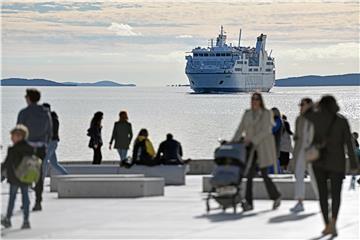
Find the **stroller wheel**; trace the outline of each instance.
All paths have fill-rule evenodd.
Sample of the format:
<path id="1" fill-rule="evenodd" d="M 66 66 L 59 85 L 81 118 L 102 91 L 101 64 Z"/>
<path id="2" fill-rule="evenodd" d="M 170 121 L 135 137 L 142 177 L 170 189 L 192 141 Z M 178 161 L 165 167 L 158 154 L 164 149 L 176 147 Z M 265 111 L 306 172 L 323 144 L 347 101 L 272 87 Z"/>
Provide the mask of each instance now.
<path id="1" fill-rule="evenodd" d="M 206 203 L 206 212 L 209 213 L 210 211 L 210 207 L 209 200 L 207 200 Z"/>
<path id="2" fill-rule="evenodd" d="M 237 206 L 235 204 L 233 207 L 233 213 L 236 214 L 237 212 Z"/>
<path id="3" fill-rule="evenodd" d="M 225 212 L 226 212 L 226 207 L 222 207 L 222 211 Z"/>

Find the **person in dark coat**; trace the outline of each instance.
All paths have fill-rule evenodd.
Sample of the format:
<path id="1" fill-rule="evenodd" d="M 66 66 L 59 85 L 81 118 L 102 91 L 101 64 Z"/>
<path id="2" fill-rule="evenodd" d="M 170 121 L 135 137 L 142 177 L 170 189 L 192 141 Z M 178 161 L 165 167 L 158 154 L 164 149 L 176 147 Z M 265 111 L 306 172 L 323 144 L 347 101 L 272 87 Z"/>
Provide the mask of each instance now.
<path id="1" fill-rule="evenodd" d="M 338 113 L 339 107 L 334 97 L 328 95 L 322 97 L 318 105 L 318 112 L 311 112 L 305 115 L 314 125 L 314 137 L 313 144 L 319 145 L 323 146 L 321 150 L 319 159 L 313 162 L 313 168 L 318 186 L 321 210 L 325 224 L 325 229 L 321 232 L 325 235 L 330 234 L 337 237 L 336 223 L 340 206 L 342 183 L 345 176 L 346 166 L 345 150 L 343 146 L 346 146 L 348 156 L 350 160 L 350 169 L 355 172 L 358 171 L 358 164 L 357 157 L 355 153 L 354 142 L 351 133 L 349 124 L 346 118 Z M 331 219 L 329 219 L 329 213 L 328 200 L 329 194 L 331 197 Z M 330 180 L 331 189 L 328 189 L 327 181 Z"/>
<path id="2" fill-rule="evenodd" d="M 115 122 L 111 138 L 109 145 L 109 148 L 111 151 L 113 142 L 115 141 L 115 143 L 114 148 L 118 151 L 120 158 L 121 162 L 126 160 L 129 147 L 133 136 L 132 127 L 131 123 L 129 122 L 128 121 L 128 115 L 126 111 L 121 111 L 119 114 L 119 121 Z"/>
<path id="3" fill-rule="evenodd" d="M 51 111 L 51 105 L 47 103 L 43 103 L 43 105 L 51 114 L 53 132 L 51 140 L 48 145 L 47 151 L 43 164 L 43 175 L 44 179 L 47 175 L 48 167 L 48 162 L 50 162 L 51 166 L 58 172 L 63 175 L 64 175 L 68 174 L 67 170 L 60 164 L 59 163 L 57 158 L 56 151 L 58 144 L 60 140 L 59 135 L 59 121 L 58 116 L 55 111 Z"/>
<path id="4" fill-rule="evenodd" d="M 182 159 L 183 153 L 181 144 L 173 138 L 173 135 L 169 133 L 166 137 L 166 140 L 164 141 L 160 144 L 157 152 L 156 159 L 163 164 L 168 165 L 175 165 L 184 164 L 183 160 Z"/>
<path id="5" fill-rule="evenodd" d="M 52 122 L 50 114 L 43 106 L 38 104 L 41 97 L 41 93 L 36 89 L 26 89 L 26 94 L 25 98 L 28 106 L 20 111 L 18 115 L 17 124 L 22 124 L 26 126 L 29 132 L 28 140 L 27 140 L 30 145 L 36 149 L 35 154 L 38 157 L 43 161 L 45 157 L 48 145 L 52 137 Z M 35 211 L 42 211 L 42 204 L 41 206 L 42 199 L 43 187 L 44 183 L 43 180 L 42 171 L 39 179 L 34 188 L 36 197 L 34 206 L 32 210 Z"/>
<path id="6" fill-rule="evenodd" d="M 90 138 L 89 145 L 88 143 L 89 148 L 92 148 L 94 152 L 93 159 L 93 163 L 91 164 L 101 164 L 102 158 L 101 148 L 103 144 L 102 137 L 101 133 L 102 127 L 101 123 L 103 118 L 103 113 L 101 112 L 96 112 L 93 117 L 90 124 L 90 127 L 87 134 Z"/>
<path id="7" fill-rule="evenodd" d="M 19 166 L 24 156 L 30 156 L 34 154 L 34 148 L 28 144 L 26 140 L 28 136 L 28 129 L 23 125 L 17 125 L 11 132 L 11 139 L 13 143 L 13 147 L 9 147 L 7 155 L 5 160 L 2 166 L 3 170 L 6 172 L 7 180 L 10 185 L 10 193 L 8 205 L 7 212 L 5 217 L 1 219 L 1 224 L 6 228 L 11 227 L 11 219 L 13 212 L 16 197 L 18 189 L 20 188 L 22 196 L 22 203 L 24 219 L 23 220 L 23 224 L 21 228 L 24 229 L 30 228 L 29 217 L 29 208 L 30 202 L 28 192 L 29 185 L 20 181 L 15 174 L 15 169 Z"/>
<path id="8" fill-rule="evenodd" d="M 147 129 L 141 129 L 134 143 L 132 159 L 132 164 L 151 166 L 159 165 L 159 163 L 155 158 L 156 154 L 153 145 L 150 140 L 148 136 L 149 136 Z"/>

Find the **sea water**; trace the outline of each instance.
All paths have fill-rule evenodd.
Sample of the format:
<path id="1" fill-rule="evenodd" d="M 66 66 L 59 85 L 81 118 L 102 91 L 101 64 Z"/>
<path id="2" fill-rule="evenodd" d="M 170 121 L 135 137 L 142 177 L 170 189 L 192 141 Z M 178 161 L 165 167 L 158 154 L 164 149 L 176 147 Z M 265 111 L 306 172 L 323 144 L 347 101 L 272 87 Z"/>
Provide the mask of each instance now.
<path id="1" fill-rule="evenodd" d="M 59 116 L 60 124 L 60 142 L 57 152 L 59 161 L 84 160 L 92 160 L 92 150 L 88 148 L 89 138 L 86 134 L 93 114 L 97 111 L 102 111 L 104 114 L 102 135 L 104 143 L 103 150 L 103 160 L 115 160 L 119 158 L 115 150 L 110 151 L 108 147 L 114 122 L 118 120 L 118 113 L 122 110 L 128 111 L 129 119 L 133 126 L 134 138 L 141 128 L 147 128 L 155 148 L 164 140 L 167 133 L 172 133 L 176 139 L 182 143 L 185 158 L 199 159 L 206 158 L 212 158 L 214 150 L 218 145 L 218 139 L 231 139 L 239 124 L 243 111 L 250 106 L 250 93 L 222 94 L 194 94 L 186 87 L 47 87 L 38 87 L 42 94 L 41 102 L 48 102 Z M 299 113 L 298 105 L 301 98 L 308 96 L 318 101 L 323 94 L 331 94 L 335 96 L 340 106 L 341 112 L 349 121 L 352 131 L 360 131 L 360 87 L 275 87 L 268 93 L 263 94 L 265 102 L 267 108 L 278 107 L 282 113 L 287 116 L 293 130 L 296 117 Z M 18 112 L 27 105 L 24 97 L 26 87 L 1 87 L 1 158 L 5 157 L 7 147 L 10 143 L 9 131 L 15 126 Z"/>

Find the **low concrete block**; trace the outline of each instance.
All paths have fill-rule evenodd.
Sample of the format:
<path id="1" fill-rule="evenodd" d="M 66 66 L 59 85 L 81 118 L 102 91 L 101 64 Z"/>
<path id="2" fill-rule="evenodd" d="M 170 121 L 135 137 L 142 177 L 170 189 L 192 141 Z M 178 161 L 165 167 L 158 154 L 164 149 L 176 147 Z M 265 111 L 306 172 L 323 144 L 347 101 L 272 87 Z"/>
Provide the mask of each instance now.
<path id="1" fill-rule="evenodd" d="M 294 200 L 295 178 L 291 176 L 287 175 L 275 175 L 271 177 L 273 181 L 282 195 L 282 200 Z M 253 183 L 253 193 L 254 199 L 269 199 L 264 183 L 262 178 L 254 178 Z M 305 200 L 317 200 L 317 197 L 313 189 L 309 178 L 305 178 Z M 210 182 L 211 176 L 203 176 L 202 192 L 207 192 L 211 191 L 211 186 Z M 246 183 L 247 179 L 243 177 L 242 188 L 242 193 L 244 197 L 245 195 Z"/>
<path id="2" fill-rule="evenodd" d="M 61 198 L 130 198 L 154 196 L 164 196 L 164 178 L 74 178 L 72 179 L 64 179 L 63 181 L 59 181 L 58 186 L 58 197 Z"/>
<path id="3" fill-rule="evenodd" d="M 110 164 L 104 165 L 99 165 L 79 164 L 70 164 L 65 166 L 65 167 L 69 174 L 117 174 L 119 166 Z M 51 169 L 51 176 L 55 175 L 59 175 L 58 174 L 55 170 Z"/>
<path id="4" fill-rule="evenodd" d="M 121 174 L 123 175 L 117 174 L 70 174 L 68 175 L 55 175 L 51 176 L 50 181 L 50 192 L 57 192 L 57 188 L 58 182 L 64 180 L 64 179 L 85 178 L 140 178 L 145 176 L 142 174 Z"/>
<path id="5" fill-rule="evenodd" d="M 213 172 L 215 165 L 214 160 L 212 159 L 200 159 L 196 160 L 190 161 L 189 165 L 190 167 L 188 174 L 193 175 L 203 175 L 210 174 Z"/>
<path id="6" fill-rule="evenodd" d="M 160 177 L 165 179 L 165 185 L 185 185 L 185 177 L 187 170 L 187 166 L 183 165 L 162 165 L 150 167 L 148 166 L 139 165 L 135 165 L 128 169 L 126 168 L 119 168 L 118 173 L 121 174 L 144 174 L 146 178 L 147 177 Z"/>

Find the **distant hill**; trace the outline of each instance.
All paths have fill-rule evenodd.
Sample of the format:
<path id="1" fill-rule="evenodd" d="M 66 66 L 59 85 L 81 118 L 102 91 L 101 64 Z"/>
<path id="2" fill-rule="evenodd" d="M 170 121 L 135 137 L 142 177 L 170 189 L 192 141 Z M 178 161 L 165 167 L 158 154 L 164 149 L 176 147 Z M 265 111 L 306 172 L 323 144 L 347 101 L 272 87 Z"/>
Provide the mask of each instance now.
<path id="1" fill-rule="evenodd" d="M 356 73 L 352 74 L 337 75 L 323 76 L 319 76 L 313 75 L 298 77 L 293 77 L 282 79 L 276 80 L 275 82 L 275 86 L 283 87 L 292 86 L 360 86 L 360 75 L 359 73 Z"/>
<path id="2" fill-rule="evenodd" d="M 59 86 L 63 86 L 63 87 L 67 86 L 71 87 L 78 86 L 102 87 L 110 87 L 137 86 L 134 84 L 121 84 L 111 81 L 101 81 L 93 83 L 89 83 L 67 82 L 62 82 L 64 83 L 56 82 L 51 80 L 43 79 L 35 79 L 13 78 L 8 78 L 6 79 L 2 79 L 0 83 L 1 86 L 55 86 L 53 87 Z"/>

